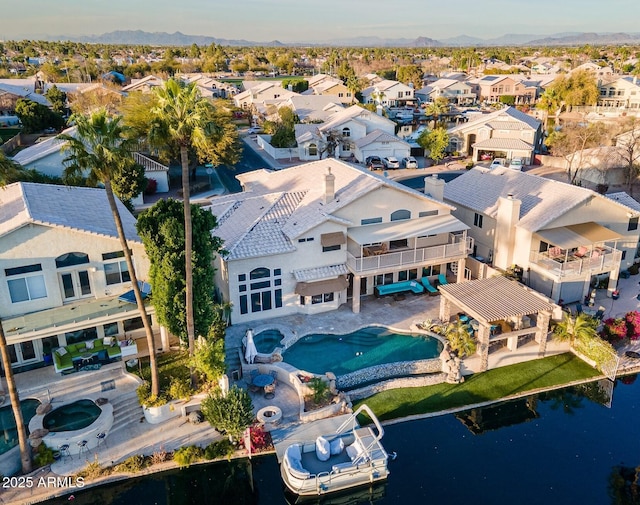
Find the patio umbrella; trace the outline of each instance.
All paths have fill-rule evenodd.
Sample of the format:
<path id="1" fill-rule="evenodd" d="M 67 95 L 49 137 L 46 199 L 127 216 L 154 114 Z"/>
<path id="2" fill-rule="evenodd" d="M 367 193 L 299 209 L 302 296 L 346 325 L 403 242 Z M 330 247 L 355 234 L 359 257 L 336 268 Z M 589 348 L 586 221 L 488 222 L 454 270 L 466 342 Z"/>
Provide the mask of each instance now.
<path id="1" fill-rule="evenodd" d="M 251 329 L 246 331 L 245 358 L 248 364 L 252 364 L 254 360 L 258 353 L 257 349 L 254 342 L 253 333 Z"/>

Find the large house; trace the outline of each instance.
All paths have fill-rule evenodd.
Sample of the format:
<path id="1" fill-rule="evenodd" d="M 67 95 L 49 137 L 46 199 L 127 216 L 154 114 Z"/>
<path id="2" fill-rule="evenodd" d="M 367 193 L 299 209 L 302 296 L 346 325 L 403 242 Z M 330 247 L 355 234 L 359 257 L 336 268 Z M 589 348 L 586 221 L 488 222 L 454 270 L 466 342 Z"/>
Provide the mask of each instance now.
<path id="1" fill-rule="evenodd" d="M 640 82 L 638 82 L 637 76 L 624 76 L 612 82 L 604 83 L 599 80 L 599 91 L 598 106 L 628 109 L 640 109 Z"/>
<path id="2" fill-rule="evenodd" d="M 281 81 L 259 81 L 257 85 L 253 85 L 244 91 L 237 94 L 233 97 L 234 103 L 237 107 L 244 109 L 250 109 L 268 103 L 272 103 L 276 100 L 282 100 L 298 94 L 282 87 Z"/>
<path id="3" fill-rule="evenodd" d="M 533 154 L 540 149 L 543 139 L 542 123 L 536 119 L 512 107 L 507 107 L 503 109 L 490 114 L 483 114 L 448 130 L 451 150 L 465 153 L 472 156 L 474 161 L 478 161 L 485 155 L 510 159 L 517 157 L 522 158 L 525 164 L 531 163 L 533 159 Z"/>
<path id="4" fill-rule="evenodd" d="M 487 75 L 467 82 L 473 86 L 473 91 L 477 96 L 479 101 L 489 103 L 495 103 L 500 102 L 501 97 L 513 97 L 515 104 L 531 104 L 535 102 L 538 91 L 538 87 L 535 83 L 529 82 L 522 76 L 510 75 Z"/>
<path id="5" fill-rule="evenodd" d="M 469 83 L 455 79 L 443 78 L 435 81 L 415 92 L 415 97 L 424 103 L 431 102 L 435 102 L 438 98 L 442 97 L 447 99 L 449 103 L 459 106 L 470 105 L 476 102 L 478 96 L 473 92 L 473 88 Z"/>
<path id="6" fill-rule="evenodd" d="M 607 279 L 610 292 L 615 289 L 620 272 L 633 264 L 638 245 L 640 213 L 637 208 L 626 205 L 619 195 L 614 199 L 584 188 L 505 168 L 492 169 L 475 168 L 445 185 L 444 202 L 457 207 L 453 214 L 470 227 L 469 234 L 474 240 L 474 256 L 505 271 L 515 264 L 522 269 L 524 281 L 532 288 L 556 301 L 562 300 L 566 302 L 581 301 L 589 291 L 592 281 Z"/>
<path id="7" fill-rule="evenodd" d="M 337 157 L 354 158 L 361 162 L 366 160 L 361 156 L 366 152 L 365 157 L 372 154 L 385 155 L 374 152 L 370 143 L 371 137 L 362 145 L 358 146 L 357 143 L 376 131 L 376 138 L 383 133 L 387 135 L 386 142 L 392 141 L 405 143 L 395 136 L 396 123 L 380 115 L 356 105 L 337 111 L 322 124 L 295 125 L 296 140 L 298 145 L 300 159 L 309 161 L 319 159 L 329 154 Z M 407 143 L 406 148 L 406 154 L 399 152 L 394 154 L 404 156 L 409 155 L 409 148 Z M 388 145 L 380 144 L 390 155 L 395 153 L 388 150 Z M 328 151 L 327 147 L 330 143 L 334 144 Z"/>
<path id="8" fill-rule="evenodd" d="M 383 80 L 372 84 L 361 92 L 364 103 L 373 103 L 388 107 L 399 107 L 407 105 L 411 105 L 415 102 L 414 89 L 400 82 L 392 80 Z"/>
<path id="9" fill-rule="evenodd" d="M 353 94 L 341 80 L 324 74 L 320 74 L 306 79 L 309 83 L 309 89 L 302 94 L 311 94 L 331 97 L 335 100 L 339 100 L 343 105 L 349 105 L 358 101 Z"/>
<path id="10" fill-rule="evenodd" d="M 71 187 L 19 182 L 0 189 L 0 312 L 13 366 L 19 370 L 51 363 L 52 351 L 58 347 L 108 336 L 132 337 L 144 331 L 136 305 L 118 300 L 119 296 L 131 289 L 130 277 L 104 190 L 81 187 Z M 135 219 L 127 209 L 118 201 L 124 229 L 131 249 L 138 279 L 147 279 L 149 263 L 142 243 L 135 230 Z"/>
<path id="11" fill-rule="evenodd" d="M 223 239 L 226 253 L 216 259 L 216 283 L 223 298 L 233 304 L 232 322 L 236 323 L 297 313 L 308 314 L 333 310 L 349 301 L 355 313 L 360 311 L 361 295 L 372 295 L 376 286 L 425 277 L 437 278 L 438 274 L 448 274 L 450 280 L 462 280 L 465 259 L 471 247 L 466 232 L 468 227 L 452 215 L 453 207 L 429 196 L 424 195 L 378 175 L 335 159 L 325 159 L 274 172 L 259 171 L 238 175 L 245 192 L 214 199 L 208 208 L 218 219 L 217 235 Z M 444 181 L 434 179 L 432 194 L 441 196 Z"/>

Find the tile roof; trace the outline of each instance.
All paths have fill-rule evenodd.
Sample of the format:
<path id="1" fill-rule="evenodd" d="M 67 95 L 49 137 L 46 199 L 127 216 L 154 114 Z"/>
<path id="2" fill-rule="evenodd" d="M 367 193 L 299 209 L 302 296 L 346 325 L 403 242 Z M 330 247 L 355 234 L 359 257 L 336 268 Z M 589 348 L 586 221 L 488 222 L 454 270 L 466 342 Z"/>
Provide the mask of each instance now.
<path id="1" fill-rule="evenodd" d="M 376 129 L 364 137 L 359 139 L 355 141 L 355 145 L 359 148 L 369 145 L 375 142 L 390 142 L 397 143 L 405 145 L 409 147 L 408 143 L 393 135 L 391 135 L 378 129 Z"/>
<path id="2" fill-rule="evenodd" d="M 62 148 L 67 142 L 62 140 L 57 136 L 55 136 L 28 147 L 18 152 L 12 159 L 24 167 L 51 154 L 60 152 Z M 74 126 L 63 131 L 62 133 L 68 135 L 75 137 L 77 133 L 77 127 Z"/>
<path id="3" fill-rule="evenodd" d="M 337 112 L 333 115 L 323 124 L 319 125 L 319 129 L 322 131 L 328 131 L 341 125 L 350 120 L 359 118 L 365 121 L 375 116 L 381 120 L 386 121 L 394 125 L 394 122 L 365 109 L 357 105 L 352 106 Z"/>
<path id="4" fill-rule="evenodd" d="M 473 144 L 472 147 L 482 149 L 507 149 L 524 150 L 533 151 L 533 145 L 520 139 L 506 138 L 501 138 L 492 138 L 480 141 Z"/>
<path id="5" fill-rule="evenodd" d="M 294 270 L 293 275 L 298 282 L 305 282 L 336 277 L 340 275 L 347 275 L 349 272 L 348 268 L 345 264 L 326 266 L 308 269 Z"/>
<path id="6" fill-rule="evenodd" d="M 497 214 L 498 198 L 512 194 L 514 198 L 521 201 L 520 218 L 518 226 L 532 232 L 542 229 L 547 225 L 577 206 L 599 196 L 595 191 L 506 168 L 486 169 L 474 168 L 445 185 L 444 194 L 445 201 L 450 201 L 454 205 L 460 205 L 495 218 Z"/>
<path id="7" fill-rule="evenodd" d="M 72 187 L 34 183 L 18 182 L 0 189 L 0 236 L 5 235 L 25 225 L 34 224 L 50 227 L 58 227 L 113 238 L 118 237 L 113 218 L 107 199 L 105 191 L 101 189 L 81 187 Z M 135 227 L 135 218 L 120 201 L 116 200 L 128 241 L 141 242 Z"/>
<path id="8" fill-rule="evenodd" d="M 623 191 L 624 192 L 620 192 L 605 194 L 604 196 L 614 201 L 623 205 L 636 212 L 640 212 L 640 203 L 630 195 Z"/>
<path id="9" fill-rule="evenodd" d="M 526 124 L 519 121 L 502 121 L 492 121 L 487 123 L 487 127 L 488 126 L 493 129 L 506 130 L 524 130 L 529 129 Z"/>
<path id="10" fill-rule="evenodd" d="M 501 120 L 506 121 L 515 120 L 523 123 L 530 127 L 530 129 L 536 130 L 540 127 L 541 122 L 534 118 L 512 107 L 505 107 L 507 108 L 486 115 L 482 115 L 478 118 L 449 129 L 448 133 L 454 133 L 460 130 L 466 130 L 471 126 L 487 124 L 492 122 Z"/>
<path id="11" fill-rule="evenodd" d="M 309 230 L 327 221 L 338 223 L 346 227 L 353 224 L 348 220 L 334 215 L 337 211 L 371 191 L 387 186 L 417 198 L 430 198 L 398 183 L 353 165 L 331 158 L 299 165 L 273 172 L 263 170 L 237 175 L 245 188 L 245 192 L 212 199 L 209 210 L 218 217 L 218 226 L 214 233 L 224 240 L 224 247 L 229 253 L 227 259 L 238 259 L 291 252 L 295 250 L 294 241 Z M 327 204 L 324 203 L 324 179 L 329 167 L 335 178 L 335 198 Z M 448 204 L 438 203 L 451 208 Z"/>

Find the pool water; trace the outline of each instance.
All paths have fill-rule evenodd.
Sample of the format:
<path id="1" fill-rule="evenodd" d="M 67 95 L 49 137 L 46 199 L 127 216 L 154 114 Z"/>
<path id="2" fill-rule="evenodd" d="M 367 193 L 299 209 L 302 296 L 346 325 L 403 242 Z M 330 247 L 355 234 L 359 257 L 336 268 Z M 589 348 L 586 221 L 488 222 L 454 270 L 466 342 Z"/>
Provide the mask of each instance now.
<path id="1" fill-rule="evenodd" d="M 52 432 L 76 431 L 85 428 L 93 423 L 100 415 L 102 411 L 92 400 L 85 399 L 64 405 L 53 410 L 44 417 L 42 426 Z"/>
<path id="2" fill-rule="evenodd" d="M 262 331 L 254 336 L 254 342 L 259 353 L 270 354 L 274 351 L 276 347 L 279 347 L 282 339 L 283 335 L 279 330 L 275 329 L 270 329 L 268 330 Z"/>
<path id="3" fill-rule="evenodd" d="M 11 404 L 0 408 L 0 454 L 3 454 L 18 444 L 18 439 L 15 420 Z M 35 414 L 37 408 L 41 402 L 35 399 L 26 399 L 21 401 L 21 409 L 25 426 L 28 426 L 29 422 Z"/>
<path id="4" fill-rule="evenodd" d="M 337 375 L 342 375 L 372 366 L 402 361 L 409 361 L 434 358 L 438 356 L 444 347 L 439 340 L 429 336 L 395 333 L 383 327 L 365 327 L 355 332 L 341 335 L 331 334 L 314 334 L 303 337 L 283 353 L 283 360 L 299 369 L 319 374 L 323 374 L 330 371 Z"/>

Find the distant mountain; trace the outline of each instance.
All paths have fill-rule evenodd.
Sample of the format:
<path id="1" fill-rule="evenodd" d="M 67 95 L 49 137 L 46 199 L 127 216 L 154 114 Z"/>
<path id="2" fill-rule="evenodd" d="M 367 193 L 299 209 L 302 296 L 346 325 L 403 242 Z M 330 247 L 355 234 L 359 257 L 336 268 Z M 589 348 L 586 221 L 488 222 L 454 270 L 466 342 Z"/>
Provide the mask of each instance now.
<path id="1" fill-rule="evenodd" d="M 311 43 L 303 41 L 287 44 L 276 40 L 268 42 L 260 42 L 241 39 L 225 39 L 200 35 L 189 35 L 178 32 L 173 33 L 157 32 L 152 33 L 139 30 L 133 31 L 116 31 L 99 35 L 70 37 L 66 36 L 47 36 L 45 40 L 69 40 L 93 43 L 168 46 L 187 46 L 195 43 L 200 46 L 214 44 L 233 46 L 263 46 L 278 47 L 290 45 L 321 46 L 378 47 L 453 47 L 508 46 L 527 45 L 538 46 L 577 45 L 591 44 L 596 45 L 603 45 L 633 43 L 640 43 L 640 33 L 560 33 L 544 37 L 533 34 L 506 34 L 496 38 L 484 39 L 464 35 L 438 40 L 423 36 L 414 39 L 404 38 L 383 38 L 376 36 L 368 36 L 338 39 L 327 42 L 319 42 Z"/>

